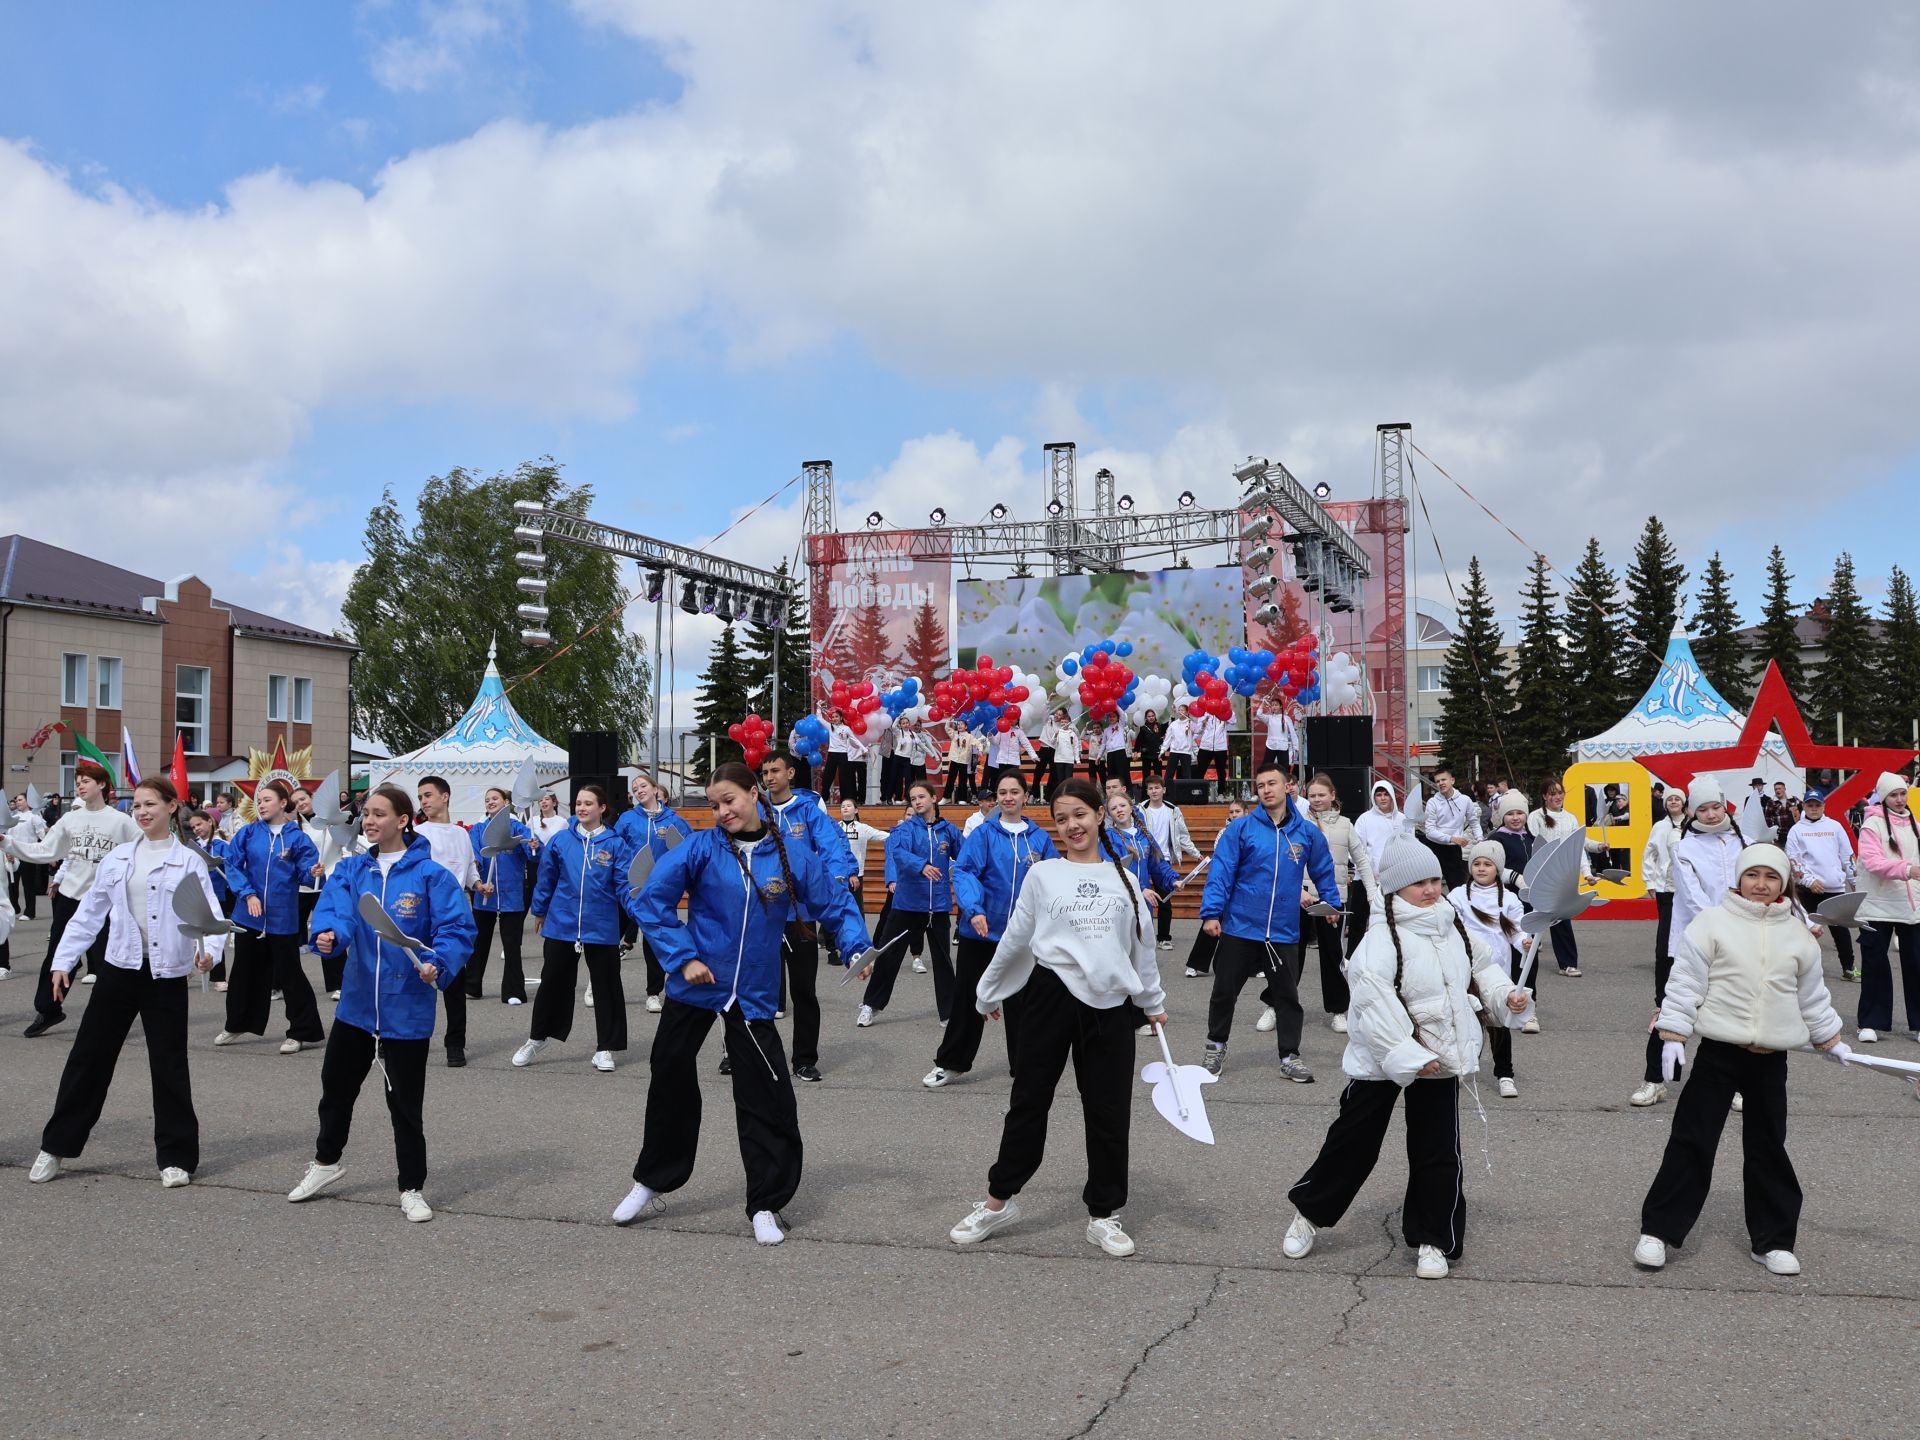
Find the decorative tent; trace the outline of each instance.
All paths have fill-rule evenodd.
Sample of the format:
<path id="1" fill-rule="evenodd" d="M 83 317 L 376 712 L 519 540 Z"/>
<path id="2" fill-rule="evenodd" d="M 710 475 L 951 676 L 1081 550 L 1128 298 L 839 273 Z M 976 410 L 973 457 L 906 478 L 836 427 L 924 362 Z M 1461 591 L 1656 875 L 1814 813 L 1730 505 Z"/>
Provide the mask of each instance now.
<path id="1" fill-rule="evenodd" d="M 496 664 L 495 647 L 490 644 L 487 667 L 477 695 L 461 719 L 442 736 L 415 751 L 384 764 L 376 762 L 368 766 L 375 784 L 393 781 L 412 793 L 423 776 L 440 775 L 451 786 L 451 819 L 470 825 L 484 819 L 483 792 L 492 785 L 509 789 L 526 759 L 533 758 L 536 776 L 543 785 L 564 781 L 569 772 L 569 753 L 532 730 L 510 703 Z"/>

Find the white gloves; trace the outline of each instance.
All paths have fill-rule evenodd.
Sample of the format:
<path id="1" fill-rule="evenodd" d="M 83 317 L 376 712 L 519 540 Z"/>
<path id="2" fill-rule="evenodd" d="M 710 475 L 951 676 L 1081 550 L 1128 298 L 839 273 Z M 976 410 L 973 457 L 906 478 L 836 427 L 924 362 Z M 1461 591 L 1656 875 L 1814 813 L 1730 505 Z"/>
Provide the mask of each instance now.
<path id="1" fill-rule="evenodd" d="M 1843 1041 L 1838 1041 L 1822 1052 L 1826 1059 L 1844 1065 L 1853 1053 L 1850 1047 Z"/>
<path id="2" fill-rule="evenodd" d="M 1661 1069 L 1663 1080 L 1668 1084 L 1675 1083 L 1679 1069 L 1685 1064 L 1686 1052 L 1684 1043 L 1676 1040 L 1668 1040 L 1663 1043 L 1661 1055 Z"/>

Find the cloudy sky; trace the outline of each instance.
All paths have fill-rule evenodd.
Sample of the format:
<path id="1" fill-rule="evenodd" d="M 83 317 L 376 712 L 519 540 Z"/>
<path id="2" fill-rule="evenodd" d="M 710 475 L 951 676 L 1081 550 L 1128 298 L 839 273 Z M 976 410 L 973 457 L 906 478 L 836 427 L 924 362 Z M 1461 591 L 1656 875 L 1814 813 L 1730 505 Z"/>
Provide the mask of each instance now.
<path id="1" fill-rule="evenodd" d="M 608 521 L 696 543 L 820 456 L 835 460 L 843 510 L 917 524 L 934 502 L 967 519 L 996 499 L 1036 514 L 1042 443 L 1069 438 L 1148 507 L 1186 488 L 1227 504 L 1234 460 L 1260 452 L 1351 497 L 1367 490 L 1375 421 L 1410 420 L 1419 445 L 1564 567 L 1593 532 L 1619 557 L 1650 511 L 1662 513 L 1692 565 L 1721 548 L 1750 600 L 1767 545 L 1781 541 L 1809 599 L 1847 547 L 1876 596 L 1891 564 L 1920 565 L 1912 520 L 1920 484 L 1920 24 L 1902 3 L 1277 3 L 1177 6 L 1121 0 L 902 5 L 881 0 L 372 0 L 352 6 L 8 6 L 0 34 L 0 525 L 162 575 L 195 568 L 233 597 L 316 624 L 333 622 L 372 502 L 458 464 L 488 472 L 548 452 L 597 489 Z M 1426 493 L 1450 564 L 1478 552 L 1510 598 L 1527 551 L 1430 473 Z M 794 544 L 796 491 L 734 533 L 743 557 L 768 563 Z M 1422 542 L 1423 590 L 1444 600 L 1433 549 Z"/>

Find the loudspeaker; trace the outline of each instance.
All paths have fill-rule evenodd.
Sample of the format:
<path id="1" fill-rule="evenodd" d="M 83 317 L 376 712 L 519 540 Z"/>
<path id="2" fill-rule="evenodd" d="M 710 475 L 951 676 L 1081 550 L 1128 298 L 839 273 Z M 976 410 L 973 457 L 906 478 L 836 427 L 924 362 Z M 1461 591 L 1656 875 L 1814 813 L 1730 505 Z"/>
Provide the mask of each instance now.
<path id="1" fill-rule="evenodd" d="M 1369 716 L 1315 716 L 1306 718 L 1303 729 L 1308 762 L 1314 770 L 1330 770 L 1335 767 L 1372 766 L 1374 756 L 1373 719 Z"/>
<path id="2" fill-rule="evenodd" d="M 569 815 L 582 785 L 595 781 L 604 787 L 612 802 L 612 814 L 618 815 L 630 807 L 630 797 L 619 775 L 619 749 L 617 736 L 612 731 L 571 731 L 569 737 Z"/>
<path id="3" fill-rule="evenodd" d="M 1169 803 L 1179 806 L 1198 805 L 1207 803 L 1208 795 L 1208 783 L 1202 780 L 1192 779 L 1180 779 L 1169 782 L 1167 796 Z"/>
<path id="4" fill-rule="evenodd" d="M 1370 804 L 1371 771 L 1368 766 L 1341 766 L 1327 765 L 1318 767 L 1332 779 L 1335 785 L 1341 811 L 1350 819 L 1356 819 L 1365 813 Z"/>

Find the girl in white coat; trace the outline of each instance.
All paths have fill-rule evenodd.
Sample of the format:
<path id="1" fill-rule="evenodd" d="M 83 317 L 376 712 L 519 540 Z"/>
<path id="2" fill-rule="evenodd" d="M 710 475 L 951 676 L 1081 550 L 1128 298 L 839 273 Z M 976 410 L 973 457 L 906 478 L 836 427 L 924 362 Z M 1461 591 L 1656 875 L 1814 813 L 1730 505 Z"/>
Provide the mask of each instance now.
<path id="1" fill-rule="evenodd" d="M 1656 1020 L 1672 964 L 1671 949 L 1674 902 L 1674 853 L 1687 819 L 1688 795 L 1683 790 L 1669 789 L 1664 793 L 1664 815 L 1655 819 L 1642 855 L 1642 880 L 1656 903 L 1657 919 L 1655 953 Z M 1661 1046 L 1656 1029 L 1649 1027 L 1642 1084 L 1630 1095 L 1630 1104 L 1641 1108 L 1657 1103 L 1666 1095 L 1660 1070 Z"/>
<path id="2" fill-rule="evenodd" d="M 1519 1025 L 1531 1007 L 1531 992 L 1513 985 L 1509 969 L 1469 936 L 1456 912 L 1444 902 L 1439 861 L 1431 850 L 1410 838 L 1389 844 L 1378 868 L 1383 912 L 1347 965 L 1352 998 L 1343 1068 L 1350 1079 L 1319 1155 L 1288 1195 L 1298 1210 L 1283 1239 L 1283 1254 L 1300 1259 L 1312 1249 L 1318 1229 L 1339 1223 L 1373 1169 L 1397 1100 L 1405 1094 L 1409 1176 L 1402 1211 L 1402 1238 L 1418 1251 L 1417 1275 L 1443 1279 L 1464 1245 L 1465 1210 L 1458 1121 L 1458 1079 L 1478 1071 L 1481 1023 Z"/>
<path id="3" fill-rule="evenodd" d="M 1506 884 L 1504 872 L 1505 850 L 1497 841 L 1487 840 L 1474 845 L 1468 854 L 1469 882 L 1451 891 L 1448 898 L 1469 936 L 1485 946 L 1497 964 L 1504 958 L 1514 982 L 1518 983 L 1525 957 L 1535 941 L 1519 927 L 1525 910 L 1517 894 Z M 1500 1098 L 1517 1098 L 1519 1094 L 1512 1059 L 1512 1033 L 1506 1026 L 1492 1028 L 1489 1039 Z"/>
<path id="4" fill-rule="evenodd" d="M 1688 793 L 1689 815 L 1674 845 L 1671 875 L 1674 893 L 1667 957 L 1669 974 L 1688 928 L 1699 915 L 1717 906 L 1722 897 L 1735 887 L 1738 858 L 1746 843 L 1717 782 L 1712 776 L 1698 777 Z M 1645 1082 L 1630 1100 L 1635 1106 L 1649 1106 L 1665 1099 L 1671 1078 L 1663 1075 L 1661 1079 Z M 1657 1003 L 1664 1003 L 1666 977 L 1656 971 Z M 1733 1106 L 1739 1110 L 1745 1102 L 1736 1093 Z M 1657 1010 L 1653 1029 L 1649 1032 L 1657 1039 Z"/>

